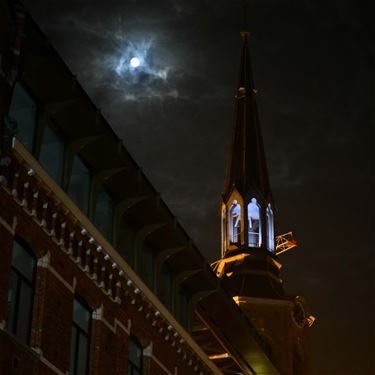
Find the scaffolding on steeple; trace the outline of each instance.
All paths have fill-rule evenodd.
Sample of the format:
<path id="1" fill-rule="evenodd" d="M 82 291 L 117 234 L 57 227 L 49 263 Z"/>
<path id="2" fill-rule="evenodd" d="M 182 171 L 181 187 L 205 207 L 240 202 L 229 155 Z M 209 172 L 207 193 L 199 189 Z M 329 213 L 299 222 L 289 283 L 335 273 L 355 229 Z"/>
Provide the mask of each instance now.
<path id="1" fill-rule="evenodd" d="M 297 241 L 293 239 L 293 234 L 290 230 L 290 232 L 280 235 L 276 236 L 275 241 L 276 239 L 276 255 L 279 255 L 285 252 L 297 247 Z"/>

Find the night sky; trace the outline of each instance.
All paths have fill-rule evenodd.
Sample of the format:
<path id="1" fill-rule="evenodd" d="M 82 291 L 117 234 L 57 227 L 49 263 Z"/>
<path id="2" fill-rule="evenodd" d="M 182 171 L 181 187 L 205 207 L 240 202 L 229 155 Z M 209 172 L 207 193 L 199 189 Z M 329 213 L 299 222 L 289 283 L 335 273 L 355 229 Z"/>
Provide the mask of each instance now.
<path id="1" fill-rule="evenodd" d="M 285 288 L 289 294 L 304 294 L 317 320 L 313 329 L 313 375 L 374 375 L 375 337 L 374 208 L 374 130 L 375 78 L 373 13 L 364 8 L 365 2 L 344 0 L 251 0 L 248 9 L 248 29 L 252 32 L 251 49 L 259 109 L 272 188 L 277 207 L 276 234 L 293 230 L 300 247 L 281 256 Z M 205 256 L 211 261 L 220 256 L 219 201 L 223 187 L 234 116 L 234 97 L 238 74 L 241 40 L 238 33 L 242 26 L 242 1 L 216 0 L 154 1 L 126 0 L 23 0 L 25 4 L 57 50 L 106 118 Z M 134 55 L 141 60 L 140 68 L 130 68 L 129 62 Z"/>

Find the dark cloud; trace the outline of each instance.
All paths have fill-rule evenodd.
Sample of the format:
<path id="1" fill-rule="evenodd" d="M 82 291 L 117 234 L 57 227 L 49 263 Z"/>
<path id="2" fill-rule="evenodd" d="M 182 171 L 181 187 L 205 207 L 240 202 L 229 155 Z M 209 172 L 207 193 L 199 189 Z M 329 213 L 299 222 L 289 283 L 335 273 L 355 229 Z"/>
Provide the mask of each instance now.
<path id="1" fill-rule="evenodd" d="M 293 229 L 300 248 L 282 258 L 286 288 L 291 293 L 302 293 L 307 297 L 318 320 L 313 331 L 313 375 L 340 375 L 369 374 L 374 371 L 373 355 L 374 336 L 374 294 L 373 209 L 373 160 L 374 122 L 373 103 L 375 91 L 372 13 L 364 9 L 365 3 L 346 0 L 264 0 L 248 2 L 248 21 L 252 34 L 252 52 L 260 115 L 273 190 L 278 209 L 276 218 L 279 234 Z M 24 0 L 26 4 L 64 59 L 119 135 L 203 253 L 211 260 L 220 255 L 218 206 L 224 179 L 233 119 L 233 96 L 237 78 L 240 47 L 238 32 L 242 27 L 241 1 L 210 0 L 96 1 L 62 1 Z M 133 55 L 139 55 L 144 61 L 141 69 L 131 71 L 127 63 Z"/>

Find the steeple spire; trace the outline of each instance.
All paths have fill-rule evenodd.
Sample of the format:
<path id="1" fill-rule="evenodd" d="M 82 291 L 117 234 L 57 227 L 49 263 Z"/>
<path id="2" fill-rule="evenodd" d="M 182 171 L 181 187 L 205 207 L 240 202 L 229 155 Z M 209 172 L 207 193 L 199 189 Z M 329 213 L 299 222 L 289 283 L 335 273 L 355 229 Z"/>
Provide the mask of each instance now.
<path id="1" fill-rule="evenodd" d="M 227 175 L 224 193 L 224 200 L 229 197 L 234 187 L 242 196 L 247 195 L 250 189 L 261 195 L 264 200 L 271 200 L 271 193 L 261 131 L 259 125 L 258 113 L 256 103 L 256 90 L 254 86 L 252 70 L 249 51 L 249 37 L 250 35 L 248 31 L 242 31 L 241 34 L 243 41 L 238 84 L 237 91 L 235 98 L 236 102 L 236 114 L 231 153 L 227 171 Z"/>
<path id="2" fill-rule="evenodd" d="M 233 131 L 232 146 L 227 172 L 225 188 L 222 198 L 222 256 L 227 257 L 236 252 L 248 252 L 260 247 L 274 253 L 274 246 L 273 201 L 270 187 L 262 136 L 259 123 L 256 101 L 256 90 L 254 86 L 249 50 L 249 32 L 242 30 L 242 49 L 238 85 L 235 100 L 235 123 Z"/>

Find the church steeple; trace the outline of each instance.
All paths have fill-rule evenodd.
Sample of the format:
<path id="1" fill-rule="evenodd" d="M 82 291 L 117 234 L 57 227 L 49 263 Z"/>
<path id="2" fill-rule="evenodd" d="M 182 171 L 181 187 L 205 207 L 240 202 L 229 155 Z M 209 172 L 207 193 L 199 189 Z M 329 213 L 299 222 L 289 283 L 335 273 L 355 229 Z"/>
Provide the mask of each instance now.
<path id="1" fill-rule="evenodd" d="M 293 297 L 286 294 L 283 287 L 283 281 L 280 275 L 281 264 L 275 250 L 274 224 L 273 215 L 274 209 L 256 103 L 256 91 L 254 86 L 249 49 L 249 32 L 242 32 L 242 51 L 238 86 L 235 98 L 235 122 L 233 132 L 232 145 L 221 209 L 222 219 L 222 250 L 221 259 L 213 263 L 213 268 L 222 285 L 230 294 L 266 344 L 267 351 L 280 373 L 304 375 L 308 374 L 308 322 L 313 322 L 314 318 L 306 313 L 306 305 L 302 296 Z"/>
<path id="2" fill-rule="evenodd" d="M 256 102 L 256 90 L 254 85 L 249 50 L 249 32 L 243 30 L 241 34 L 243 41 L 238 85 L 235 98 L 236 114 L 231 153 L 227 172 L 227 176 L 225 185 L 224 198 L 229 196 L 234 186 L 240 194 L 245 195 L 250 190 L 255 190 L 265 198 L 271 198 L 271 193 L 261 131 L 260 131 L 258 114 Z"/>
<path id="3" fill-rule="evenodd" d="M 235 123 L 233 131 L 232 145 L 224 191 L 222 199 L 222 256 L 226 256 L 230 253 L 237 252 L 248 252 L 252 248 L 264 248 L 271 252 L 274 250 L 273 215 L 273 204 L 263 143 L 256 102 L 256 91 L 254 84 L 249 49 L 249 32 L 242 30 L 242 50 L 238 85 L 235 98 Z"/>

